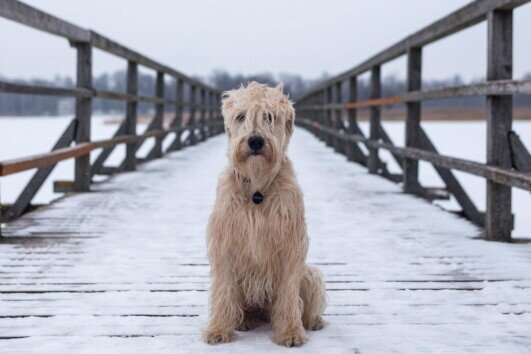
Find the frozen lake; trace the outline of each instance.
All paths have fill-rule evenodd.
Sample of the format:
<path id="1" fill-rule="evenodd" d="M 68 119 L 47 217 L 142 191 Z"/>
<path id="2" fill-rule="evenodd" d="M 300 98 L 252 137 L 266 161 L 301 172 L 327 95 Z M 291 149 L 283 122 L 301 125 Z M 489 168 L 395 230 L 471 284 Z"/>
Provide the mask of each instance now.
<path id="1" fill-rule="evenodd" d="M 0 118 L 0 161 L 47 152 L 65 128 L 72 117 L 41 117 L 7 118 Z M 432 121 L 422 123 L 433 142 L 442 154 L 484 162 L 486 157 L 486 123 L 481 121 L 465 122 L 450 122 Z M 531 238 L 531 194 L 514 188 L 513 193 L 513 208 L 516 218 L 514 237 Z M 34 200 L 35 203 L 45 203 L 61 195 L 52 192 L 53 180 L 73 179 L 73 160 L 68 160 L 59 164 Z M 11 176 L 3 177 L 0 182 L 2 203 L 12 203 L 33 173 L 29 171 Z M 485 181 L 481 178 L 459 172 L 455 172 L 458 178 L 481 210 L 485 208 Z M 93 139 L 102 139 L 110 137 L 118 127 L 114 124 L 108 124 L 109 116 L 95 116 L 92 122 Z M 438 186 L 443 185 L 434 169 L 426 163 L 421 163 L 421 182 L 427 186 Z M 385 129 L 397 145 L 402 145 L 404 140 L 404 122 L 384 122 Z M 531 149 L 531 121 L 515 121 L 514 128 L 526 145 Z M 118 164 L 123 156 L 123 146 L 119 146 L 109 160 L 109 164 Z M 398 167 L 387 152 L 381 152 L 383 159 L 387 161 L 391 170 L 398 172 Z M 148 139 L 140 153 L 141 157 L 152 145 L 152 141 Z M 456 209 L 455 203 L 451 202 L 437 202 L 450 209 Z M 362 129 L 368 132 L 368 122 L 361 122 Z M 145 130 L 145 125 L 139 125 L 138 132 Z M 93 152 L 92 159 L 98 155 Z"/>

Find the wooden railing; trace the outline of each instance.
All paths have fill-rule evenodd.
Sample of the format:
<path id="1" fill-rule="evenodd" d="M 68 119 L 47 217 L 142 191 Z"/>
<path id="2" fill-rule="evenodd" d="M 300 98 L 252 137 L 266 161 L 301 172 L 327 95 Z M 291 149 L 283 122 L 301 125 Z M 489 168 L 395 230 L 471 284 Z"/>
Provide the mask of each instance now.
<path id="1" fill-rule="evenodd" d="M 475 1 L 442 19 L 413 34 L 355 67 L 315 87 L 297 100 L 298 124 L 308 129 L 350 160 L 367 166 L 370 173 L 378 174 L 403 184 L 403 191 L 432 199 L 440 197 L 440 190 L 425 188 L 419 183 L 418 160 L 426 161 L 432 164 L 446 186 L 446 191 L 453 196 L 462 208 L 462 215 L 484 228 L 488 240 L 510 241 L 513 222 L 511 207 L 511 192 L 513 187 L 531 191 L 531 156 L 512 128 L 512 94 L 531 94 L 531 81 L 512 81 L 513 31 L 513 10 L 530 0 L 481 0 Z M 421 101 L 459 97 L 465 96 L 486 96 L 487 136 L 487 164 L 440 155 L 421 125 Z M 470 27 L 482 21 L 488 21 L 488 59 L 487 81 L 480 84 L 426 91 L 422 91 L 422 47 Z M 407 55 L 407 92 L 400 96 L 382 98 L 380 66 L 403 55 Z M 381 105 L 406 104 L 404 148 L 395 146 L 381 124 Z M 487 196 L 486 213 L 480 212 L 451 170 L 457 170 L 485 178 L 487 182 Z M 370 71 L 370 100 L 357 101 L 357 76 Z M 389 151 L 402 169 L 402 174 L 391 174 L 379 156 L 379 148 Z M 361 108 L 370 108 L 370 132 L 368 138 L 364 135 L 357 122 L 357 111 Z M 346 82 L 349 102 L 343 102 L 342 89 Z M 341 117 L 345 110 L 348 116 L 348 125 Z M 368 155 L 361 149 L 359 143 L 366 146 Z"/>
<path id="2" fill-rule="evenodd" d="M 2 216 L 4 222 L 18 217 L 31 208 L 30 203 L 58 162 L 75 157 L 74 181 L 66 188 L 79 192 L 88 191 L 93 176 L 99 174 L 105 175 L 117 172 L 135 170 L 136 164 L 163 156 L 163 140 L 173 134 L 173 140 L 165 152 L 178 150 L 186 146 L 195 144 L 223 131 L 223 124 L 219 109 L 221 91 L 202 83 L 90 30 L 84 29 L 15 0 L 1 0 L 0 5 L 0 16 L 30 27 L 65 38 L 77 52 L 77 84 L 75 88 L 64 88 L 19 84 L 0 81 L 0 92 L 37 95 L 47 95 L 75 97 L 75 117 L 58 140 L 50 153 L 22 158 L 10 161 L 0 162 L 0 177 L 31 169 L 38 169 L 14 203 L 8 206 Z M 92 84 L 92 55 L 93 47 L 127 60 L 127 85 L 125 93 L 96 90 Z M 95 98 L 126 101 L 126 117 L 111 139 L 96 141 L 91 140 L 92 101 Z M 154 96 L 147 97 L 138 94 L 138 65 L 154 70 L 156 75 L 156 80 Z M 155 113 L 153 118 L 143 134 L 137 135 L 136 131 L 138 102 L 154 103 Z M 118 144 L 126 144 L 125 158 L 119 167 L 108 167 L 103 165 Z M 175 99 L 165 98 L 164 89 L 165 76 L 177 81 Z M 144 159 L 137 158 L 136 154 L 145 140 L 151 138 L 155 139 L 154 146 Z M 168 128 L 164 128 L 164 114 L 166 105 L 173 105 L 176 112 Z M 91 164 L 90 153 L 95 150 L 100 150 L 98 157 Z M 189 99 L 185 102 L 183 93 L 187 85 L 190 93 Z M 182 120 L 184 109 L 188 109 L 189 117 L 187 123 Z M 60 187 L 65 190 L 65 182 Z"/>

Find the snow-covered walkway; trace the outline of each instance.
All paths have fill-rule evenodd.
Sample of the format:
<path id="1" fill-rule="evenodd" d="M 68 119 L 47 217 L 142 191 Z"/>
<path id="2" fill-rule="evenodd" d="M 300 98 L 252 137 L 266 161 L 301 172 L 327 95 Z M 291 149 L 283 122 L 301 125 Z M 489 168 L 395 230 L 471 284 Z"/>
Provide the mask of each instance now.
<path id="1" fill-rule="evenodd" d="M 140 167 L 139 171 L 115 176 L 110 181 L 94 187 L 94 192 L 69 197 L 22 218 L 8 226 L 8 237 L 0 241 L 0 352 L 101 353 L 210 352 L 264 352 L 268 351 L 341 352 L 501 352 L 505 353 L 526 352 L 531 349 L 531 245 L 494 243 L 478 240 L 479 230 L 466 221 L 420 199 L 402 194 L 399 187 L 379 177 L 368 175 L 364 168 L 347 162 L 305 131 L 297 129 L 290 151 L 304 193 L 311 240 L 309 262 L 318 265 L 326 276 L 329 300 L 326 316 L 329 325 L 322 331 L 309 333 L 309 342 L 301 349 L 281 348 L 272 343 L 272 330 L 265 325 L 254 331 L 238 334 L 236 342 L 214 347 L 202 343 L 200 333 L 206 322 L 209 279 L 204 246 L 204 229 L 213 200 L 217 175 L 225 163 L 225 138 L 221 136 Z"/>

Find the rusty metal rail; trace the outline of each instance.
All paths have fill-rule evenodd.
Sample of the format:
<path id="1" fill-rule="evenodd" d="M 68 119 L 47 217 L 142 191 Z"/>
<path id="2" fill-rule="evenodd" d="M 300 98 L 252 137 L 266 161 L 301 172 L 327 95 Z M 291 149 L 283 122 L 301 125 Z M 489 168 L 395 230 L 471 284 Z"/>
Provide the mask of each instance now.
<path id="1" fill-rule="evenodd" d="M 513 224 L 511 188 L 531 189 L 531 157 L 524 144 L 512 130 L 512 96 L 518 94 L 531 94 L 531 80 L 512 80 L 512 44 L 514 10 L 530 0 L 477 0 L 402 40 L 351 69 L 332 78 L 310 90 L 297 100 L 296 108 L 299 114 L 298 124 L 308 129 L 349 159 L 368 167 L 370 173 L 379 174 L 394 181 L 402 181 L 404 192 L 432 199 L 432 189 L 422 186 L 419 180 L 419 160 L 431 163 L 445 184 L 446 191 L 454 197 L 462 209 L 461 214 L 485 229 L 485 238 L 491 240 L 510 241 Z M 486 96 L 487 136 L 487 164 L 440 155 L 421 125 L 421 106 L 423 101 L 461 97 L 466 96 Z M 422 90 L 422 50 L 425 46 L 483 21 L 488 21 L 488 45 L 486 82 L 470 85 L 432 90 Z M 382 97 L 381 82 L 381 66 L 403 55 L 407 56 L 407 93 L 392 97 Z M 405 147 L 395 147 L 381 123 L 381 106 L 405 104 Z M 487 179 L 486 213 L 480 212 L 451 170 L 458 170 Z M 370 98 L 361 101 L 357 98 L 357 76 L 370 71 Z M 379 149 L 388 150 L 402 169 L 402 175 L 390 174 L 385 163 L 379 156 Z M 364 136 L 357 122 L 357 109 L 370 109 L 370 132 L 368 137 Z M 361 149 L 359 144 L 365 145 L 368 155 Z M 344 102 L 344 88 L 347 92 L 348 101 Z"/>
<path id="2" fill-rule="evenodd" d="M 219 106 L 221 95 L 220 91 L 126 47 L 93 31 L 85 29 L 46 13 L 17 0 L 1 0 L 0 5 L 0 16 L 16 22 L 66 39 L 77 53 L 77 78 L 76 87 L 55 87 L 23 84 L 0 81 L 0 92 L 34 95 L 45 95 L 71 97 L 76 99 L 75 118 L 67 127 L 53 148 L 51 152 L 0 163 L 0 177 L 32 169 L 37 170 L 17 199 L 14 204 L 10 205 L 2 219 L 6 221 L 18 217 L 30 209 L 32 200 L 50 174 L 56 164 L 66 159 L 75 158 L 75 177 L 71 187 L 73 191 L 81 192 L 88 191 L 93 176 L 99 174 L 108 174 L 109 170 L 117 171 L 130 171 L 135 169 L 138 163 L 162 156 L 164 152 L 173 151 L 203 141 L 211 136 L 224 132 Z M 113 92 L 94 89 L 92 82 L 93 52 L 94 48 L 107 52 L 125 60 L 127 64 L 127 77 L 126 92 Z M 124 101 L 126 105 L 126 117 L 111 139 L 96 141 L 91 141 L 91 131 L 92 101 L 95 98 Z M 156 76 L 155 91 L 151 97 L 138 94 L 138 65 L 154 70 Z M 136 134 L 137 116 L 137 107 L 139 102 L 154 104 L 155 112 L 154 117 L 143 134 Z M 103 165 L 113 150 L 118 144 L 126 144 L 126 154 L 123 162 L 117 169 Z M 155 139 L 155 144 L 145 159 L 139 159 L 136 155 L 143 142 L 150 138 Z M 176 89 L 175 98 L 166 98 L 164 91 L 166 76 L 175 80 Z M 164 114 L 167 106 L 174 106 L 174 116 L 168 127 L 164 128 Z M 90 163 L 90 152 L 100 149 L 101 151 L 94 163 Z M 173 140 L 163 152 L 163 140 L 173 135 Z M 184 100 L 184 90 L 189 91 L 188 100 Z M 183 121 L 183 113 L 188 113 L 188 121 Z M 185 140 L 183 136 L 187 130 L 189 133 Z"/>

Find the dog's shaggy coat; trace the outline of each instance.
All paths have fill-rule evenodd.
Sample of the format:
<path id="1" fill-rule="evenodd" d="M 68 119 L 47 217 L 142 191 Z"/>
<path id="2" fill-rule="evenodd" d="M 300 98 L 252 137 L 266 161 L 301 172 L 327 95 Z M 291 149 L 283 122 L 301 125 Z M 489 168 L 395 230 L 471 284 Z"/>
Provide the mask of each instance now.
<path id="1" fill-rule="evenodd" d="M 291 346 L 301 345 L 306 340 L 305 329 L 316 330 L 325 326 L 322 317 L 326 302 L 324 285 L 320 271 L 305 264 L 308 244 L 302 195 L 286 152 L 293 130 L 295 114 L 292 102 L 284 95 L 282 85 L 275 88 L 253 82 L 247 86 L 227 92 L 223 96 L 222 110 L 228 141 L 228 153 L 229 165 L 219 176 L 216 199 L 207 230 L 208 258 L 211 264 L 210 323 L 204 333 L 204 340 L 211 344 L 229 342 L 232 338 L 235 329 L 248 330 L 257 326 L 261 320 L 271 321 L 275 334 L 275 343 Z M 249 139 L 257 136 L 263 138 L 264 144 L 258 153 L 249 147 Z M 264 195 L 264 201 L 259 204 L 252 203 L 252 195 L 258 191 Z"/>

